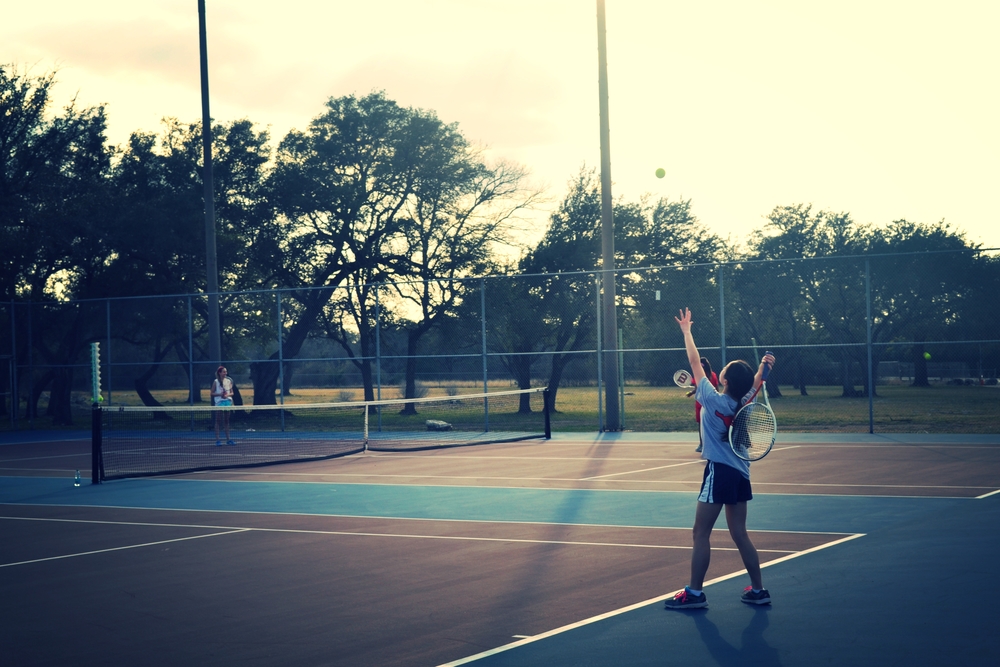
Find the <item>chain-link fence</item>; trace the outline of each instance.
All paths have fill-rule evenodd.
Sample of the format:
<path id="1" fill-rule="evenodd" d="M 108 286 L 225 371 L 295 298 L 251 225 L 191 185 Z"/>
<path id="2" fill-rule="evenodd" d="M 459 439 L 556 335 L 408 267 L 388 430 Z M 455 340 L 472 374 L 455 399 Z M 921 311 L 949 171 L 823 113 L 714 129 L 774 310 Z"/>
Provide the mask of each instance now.
<path id="1" fill-rule="evenodd" d="M 498 388 L 555 386 L 553 428 L 568 430 L 695 430 L 693 401 L 671 382 L 674 371 L 688 366 L 675 316 L 684 306 L 693 309 L 695 341 L 716 372 L 733 359 L 755 360 L 768 349 L 779 358 L 768 386 L 781 429 L 874 432 L 995 432 L 1000 403 L 997 374 L 1000 363 L 1000 261 L 981 251 L 825 258 L 658 267 L 615 271 L 617 333 L 606 336 L 600 299 L 611 276 L 606 272 L 481 277 L 454 280 L 220 294 L 224 362 L 246 403 L 353 400 L 467 393 Z M 207 299 L 203 294 L 86 301 L 0 304 L 0 395 L 4 429 L 84 425 L 90 402 L 89 343 L 101 343 L 101 385 L 107 405 L 196 403 L 205 400 L 217 364 L 208 360 Z"/>

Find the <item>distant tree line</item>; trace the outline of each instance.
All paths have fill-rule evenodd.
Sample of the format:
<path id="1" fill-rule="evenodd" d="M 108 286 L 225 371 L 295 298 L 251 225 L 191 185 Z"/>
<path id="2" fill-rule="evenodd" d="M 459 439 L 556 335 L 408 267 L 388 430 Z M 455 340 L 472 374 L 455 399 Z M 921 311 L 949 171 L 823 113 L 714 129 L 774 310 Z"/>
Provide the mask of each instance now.
<path id="1" fill-rule="evenodd" d="M 491 283 L 488 344 L 517 384 L 526 388 L 539 373 L 537 352 L 546 352 L 548 385 L 556 390 L 580 350 L 595 348 L 598 333 L 595 271 L 601 268 L 600 199 L 596 174 L 584 167 L 574 176 L 537 245 L 523 247 L 526 213 L 540 201 L 523 166 L 490 159 L 457 128 L 424 109 L 405 108 L 379 92 L 330 98 L 305 130 L 293 130 L 274 145 L 267 132 L 246 119 L 213 125 L 215 204 L 225 358 L 256 342 L 275 351 L 250 365 L 255 403 L 275 403 L 281 370 L 269 317 L 241 296 L 250 290 L 284 289 L 280 324 L 281 358 L 292 361 L 312 336 L 335 340 L 361 376 L 366 400 L 374 398 L 373 360 L 377 320 L 405 342 L 405 396 L 416 397 L 417 356 L 453 348 L 459 332 L 480 321 L 477 276 L 511 276 Z M 121 147 L 108 145 L 105 107 L 51 109 L 55 73 L 37 76 L 0 65 L 0 301 L 37 304 L 28 337 L 24 322 L 0 322 L 0 343 L 25 359 L 29 349 L 48 370 L 33 378 L 26 404 L 33 412 L 43 391 L 50 391 L 48 411 L 55 421 L 69 423 L 74 368 L 90 342 L 104 339 L 105 319 L 87 300 L 204 292 L 206 284 L 200 124 L 167 119 L 158 133 L 135 131 Z M 618 290 L 624 321 L 654 342 L 673 333 L 670 307 L 700 304 L 706 328 L 718 307 L 718 273 L 679 268 L 728 261 L 725 276 L 739 304 L 740 316 L 759 337 L 819 344 L 844 337 L 865 340 L 865 300 L 856 298 L 858 263 L 801 262 L 796 259 L 960 250 L 931 262 L 910 254 L 880 263 L 871 319 L 877 341 L 938 339 L 957 323 L 985 338 L 995 338 L 1000 266 L 945 223 L 918 224 L 900 220 L 883 227 L 855 223 L 847 213 L 816 212 L 808 205 L 776 207 L 746 246 L 713 234 L 695 218 L 689 200 L 615 201 L 616 265 L 637 271 L 619 273 Z M 194 299 L 191 314 L 177 301 L 161 300 L 162 306 L 116 317 L 116 336 L 149 351 L 148 364 L 135 372 L 134 387 L 145 404 L 157 404 L 147 385 L 164 359 L 205 360 L 205 301 Z M 804 356 L 784 365 L 798 373 L 785 379 L 806 391 Z M 670 299 L 653 301 L 652 284 L 670 286 Z M 861 352 L 844 347 L 844 364 Z M 914 362 L 924 364 L 921 349 L 914 348 Z"/>

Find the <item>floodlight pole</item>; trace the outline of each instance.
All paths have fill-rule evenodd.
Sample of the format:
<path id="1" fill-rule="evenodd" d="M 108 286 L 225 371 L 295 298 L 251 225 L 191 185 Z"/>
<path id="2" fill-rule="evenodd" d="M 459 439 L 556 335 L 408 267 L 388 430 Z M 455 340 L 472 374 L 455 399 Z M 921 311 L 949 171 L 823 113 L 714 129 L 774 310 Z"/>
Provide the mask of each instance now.
<path id="1" fill-rule="evenodd" d="M 606 420 L 605 431 L 620 431 L 622 427 L 619 406 L 619 372 L 616 307 L 614 230 L 611 185 L 608 86 L 605 9 L 605 0 L 597 0 L 598 47 L 599 63 L 600 139 L 601 156 L 602 232 L 602 260 L 604 312 L 603 323 L 605 396 Z"/>
<path id="2" fill-rule="evenodd" d="M 207 290 L 208 296 L 209 360 L 212 365 L 222 364 L 219 298 L 214 201 L 214 190 L 212 160 L 212 132 L 209 105 L 207 42 L 205 0 L 198 0 L 199 23 L 201 96 L 202 100 L 202 130 L 204 171 L 203 175 L 204 191 Z"/>

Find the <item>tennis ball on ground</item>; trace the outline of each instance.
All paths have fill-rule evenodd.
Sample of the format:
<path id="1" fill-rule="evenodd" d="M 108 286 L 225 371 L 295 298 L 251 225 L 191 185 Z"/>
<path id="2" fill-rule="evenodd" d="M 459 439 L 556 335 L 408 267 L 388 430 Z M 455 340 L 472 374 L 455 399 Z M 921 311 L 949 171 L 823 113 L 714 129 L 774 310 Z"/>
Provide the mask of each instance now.
<path id="1" fill-rule="evenodd" d="M 923 358 L 926 360 L 930 360 L 931 358 L 931 354 L 928 352 L 924 352 L 923 354 Z"/>
<path id="2" fill-rule="evenodd" d="M 661 179 L 664 178 L 665 174 L 665 170 L 662 168 L 657 168 L 655 172 L 656 177 Z"/>

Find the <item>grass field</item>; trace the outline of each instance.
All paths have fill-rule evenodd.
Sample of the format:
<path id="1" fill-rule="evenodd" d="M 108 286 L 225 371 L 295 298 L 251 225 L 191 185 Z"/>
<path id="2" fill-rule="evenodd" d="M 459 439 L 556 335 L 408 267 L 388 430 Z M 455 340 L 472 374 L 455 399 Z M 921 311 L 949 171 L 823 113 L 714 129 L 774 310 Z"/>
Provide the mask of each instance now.
<path id="1" fill-rule="evenodd" d="M 993 386 L 951 386 L 942 384 L 924 388 L 896 385 L 880 386 L 874 401 L 874 432 L 881 433 L 996 433 L 1000 416 L 1000 388 Z M 868 397 L 842 398 L 840 387 L 809 387 L 807 397 L 790 387 L 782 387 L 782 397 L 771 399 L 780 430 L 796 432 L 869 432 Z M 693 399 L 685 397 L 684 390 L 674 387 L 628 386 L 624 398 L 625 430 L 648 432 L 695 432 Z M 558 390 L 556 412 L 552 417 L 553 431 L 596 432 L 599 428 L 598 405 L 599 393 L 595 387 L 563 387 Z M 356 401 L 364 398 L 360 388 L 298 389 L 285 399 L 285 403 L 314 403 Z M 74 425 L 57 427 L 45 416 L 35 419 L 34 429 L 68 428 L 87 429 L 90 423 L 87 396 L 80 395 L 74 399 Z M 159 391 L 154 396 L 165 405 L 184 404 L 187 398 L 186 391 Z M 119 394 L 113 396 L 116 403 L 140 404 L 136 396 Z M 444 387 L 428 386 L 427 396 L 448 396 L 449 390 Z M 0 423 L 0 431 L 9 431 L 12 427 L 8 414 Z M 251 388 L 243 390 L 243 400 L 249 404 L 254 400 Z M 384 397 L 397 398 L 395 387 L 383 392 Z M 461 387 L 459 393 L 475 393 L 479 388 Z M 28 421 L 20 419 L 18 429 L 29 429 Z M 507 383 L 495 390 L 511 389 Z M 44 398 L 40 406 L 43 413 L 46 405 Z"/>
<path id="2" fill-rule="evenodd" d="M 996 433 L 1000 416 L 1000 390 L 996 387 L 939 385 L 925 388 L 892 385 L 879 387 L 873 402 L 874 428 L 875 433 Z M 843 398 L 841 387 L 808 387 L 808 396 L 802 396 L 792 387 L 782 388 L 782 397 L 771 399 L 772 407 L 781 430 L 797 432 L 869 432 L 869 402 L 867 397 Z M 685 397 L 684 389 L 670 388 L 628 387 L 624 399 L 625 429 L 636 431 L 695 431 L 693 399 Z M 597 394 L 595 389 L 559 389 L 557 401 L 558 414 L 553 416 L 553 429 L 578 430 L 583 426 L 597 422 Z"/>

